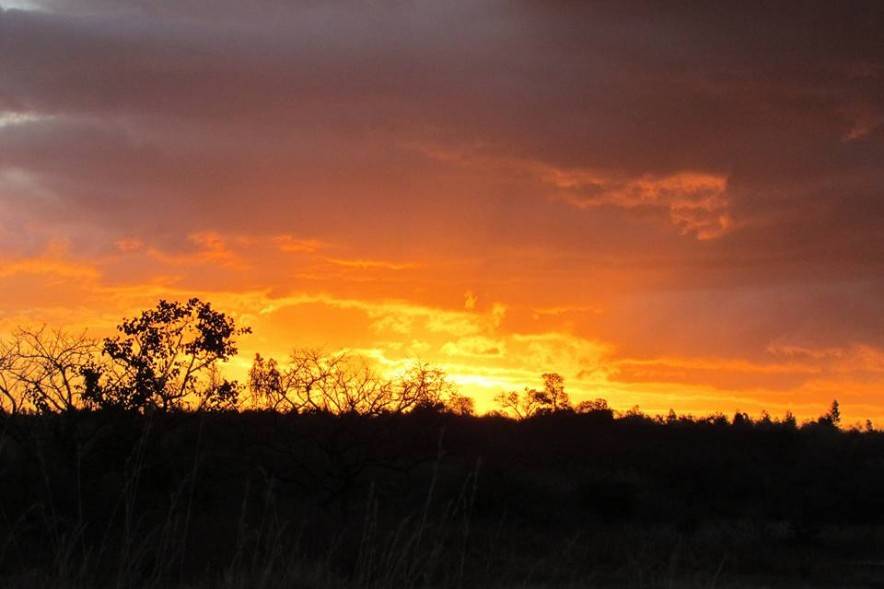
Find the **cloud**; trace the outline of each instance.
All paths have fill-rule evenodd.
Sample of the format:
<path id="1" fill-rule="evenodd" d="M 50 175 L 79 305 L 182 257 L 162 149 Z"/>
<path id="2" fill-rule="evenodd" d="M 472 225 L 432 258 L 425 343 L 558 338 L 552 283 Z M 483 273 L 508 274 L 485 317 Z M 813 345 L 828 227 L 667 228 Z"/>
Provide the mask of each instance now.
<path id="1" fill-rule="evenodd" d="M 733 250 L 757 251 L 758 235 L 767 238 L 771 255 L 798 249 L 825 272 L 834 268 L 805 242 L 814 227 L 837 204 L 844 223 L 874 241 L 877 232 L 854 213 L 880 198 L 881 176 L 869 163 L 884 153 L 872 121 L 880 110 L 881 60 L 868 25 L 857 15 L 833 14 L 823 5 L 798 17 L 772 9 L 760 29 L 745 17 L 754 10 L 733 10 L 730 18 L 703 9 L 691 14 L 667 7 L 650 32 L 640 11 L 558 5 L 545 9 L 477 3 L 356 5 L 270 2 L 259 12 L 237 4 L 71 2 L 44 2 L 47 12 L 5 11 L 2 15 L 4 73 L 0 96 L 9 116 L 30 118 L 0 132 L 0 167 L 19 168 L 57 200 L 32 212 L 42 218 L 72 218 L 108 229 L 115 225 L 159 232 L 168 239 L 195 230 L 319 230 L 316 240 L 348 241 L 373 250 L 372 235 L 395 226 L 409 243 L 427 241 L 426 249 L 470 247 L 492 238 L 497 246 L 524 239 L 560 250 L 572 249 L 579 233 L 597 233 L 591 245 L 607 242 L 623 251 L 652 241 L 657 251 L 677 249 L 664 232 L 647 228 L 648 215 L 684 235 L 710 240 L 727 235 L 735 246 L 719 251 L 722 265 L 735 264 Z M 413 145 L 465 146 L 485 174 L 409 150 Z M 577 217 L 541 201 L 551 193 L 586 210 Z M 842 37 L 816 20 L 819 13 L 853 33 Z M 848 247 L 848 236 L 824 233 L 829 247 Z M 395 259 L 403 253 L 389 246 L 369 259 Z M 798 30 L 817 30 L 820 43 L 810 43 Z M 822 94 L 814 76 L 826 77 L 828 90 Z M 627 209 L 626 217 L 600 210 L 611 207 Z M 587 22 L 591 32 L 573 30 L 575 21 Z M 846 252 L 857 260 L 866 247 Z M 823 45 L 830 54 L 814 62 Z M 759 60 L 771 52 L 782 59 Z"/>
<path id="2" fill-rule="evenodd" d="M 34 0 L 0 10 L 0 240 L 3 320 L 70 317 L 73 322 L 107 325 L 112 315 L 160 294 L 204 293 L 264 322 L 268 347 L 296 332 L 340 342 L 352 320 L 353 347 L 383 352 L 391 363 L 416 339 L 456 369 L 462 382 L 517 386 L 543 366 L 566 365 L 570 378 L 626 398 L 653 392 L 661 406 L 675 398 L 724 399 L 724 385 L 762 402 L 764 394 L 818 397 L 843 384 L 876 378 L 858 350 L 884 346 L 880 301 L 884 295 L 884 172 L 882 12 L 876 2 L 757 5 L 530 2 L 261 2 L 261 9 L 239 1 Z M 489 350 L 476 337 L 502 343 L 492 366 L 482 367 L 460 352 Z M 855 359 L 840 366 L 822 350 L 838 350 Z"/>
<path id="3" fill-rule="evenodd" d="M 462 338 L 456 341 L 449 341 L 442 345 L 441 352 L 449 356 L 488 357 L 500 357 L 505 355 L 505 344 L 483 336 L 475 336 Z"/>
<path id="4" fill-rule="evenodd" d="M 421 264 L 408 262 L 393 262 L 382 260 L 326 258 L 329 263 L 347 268 L 366 269 L 380 269 L 396 271 L 418 268 Z"/>
<path id="5" fill-rule="evenodd" d="M 0 111 L 0 128 L 5 127 L 11 127 L 16 125 L 20 125 L 36 121 L 40 119 L 40 116 L 25 112 L 6 112 Z"/>
<path id="6" fill-rule="evenodd" d="M 429 157 L 441 161 L 497 173 L 507 174 L 537 182 L 553 198 L 583 209 L 606 206 L 619 207 L 625 209 L 661 209 L 668 212 L 670 222 L 684 234 L 691 234 L 702 240 L 718 237 L 733 227 L 733 222 L 728 209 L 727 188 L 727 177 L 710 173 L 686 171 L 678 171 L 662 176 L 645 173 L 635 176 L 626 175 L 621 172 L 584 168 L 559 168 L 543 162 L 491 156 L 472 149 L 459 150 L 432 146 L 414 146 Z"/>
<path id="7" fill-rule="evenodd" d="M 476 395 L 481 410 L 493 409 L 492 397 L 501 391 L 537 385 L 540 374 L 553 370 L 562 374 L 575 401 L 603 396 L 621 410 L 638 403 L 648 411 L 665 412 L 671 405 L 681 411 L 707 412 L 713 409 L 783 411 L 788 407 L 806 417 L 820 412 L 833 396 L 843 400 L 853 415 L 877 415 L 869 396 L 884 378 L 884 348 L 865 346 L 821 349 L 800 344 L 771 344 L 764 360 L 750 360 L 736 356 L 693 356 L 637 357 L 626 354 L 610 343 L 540 325 L 536 332 L 520 331 L 507 324 L 512 309 L 493 305 L 484 312 L 460 310 L 454 297 L 450 309 L 404 301 L 343 298 L 331 294 L 292 292 L 282 296 L 247 288 L 194 289 L 156 279 L 142 283 L 110 284 L 99 268 L 78 262 L 59 244 L 35 258 L 2 265 L 0 284 L 7 292 L 28 293 L 29 299 L 7 298 L 0 314 L 0 332 L 19 324 L 52 320 L 73 328 L 88 326 L 93 335 L 109 334 L 122 315 L 131 315 L 163 298 L 203 297 L 255 329 L 255 335 L 244 338 L 240 356 L 229 367 L 237 374 L 246 370 L 255 351 L 283 357 L 292 346 L 315 346 L 365 355 L 384 370 L 397 371 L 417 358 L 441 366 L 466 393 Z M 23 289 L 21 280 L 37 280 Z"/>
<path id="8" fill-rule="evenodd" d="M 71 259 L 67 256 L 63 245 L 49 246 L 45 253 L 36 257 L 15 258 L 9 259 L 0 258 L 0 278 L 9 278 L 24 275 L 39 275 L 69 279 L 96 279 L 100 272 L 92 265 Z"/>
<path id="9" fill-rule="evenodd" d="M 464 309 L 468 311 L 476 310 L 475 309 L 478 302 L 478 297 L 471 291 L 467 291 L 464 295 Z"/>
<path id="10" fill-rule="evenodd" d="M 273 241 L 280 250 L 287 253 L 313 253 L 323 248 L 326 244 L 318 240 L 312 239 L 301 239 L 288 235 L 280 235 L 273 238 Z"/>

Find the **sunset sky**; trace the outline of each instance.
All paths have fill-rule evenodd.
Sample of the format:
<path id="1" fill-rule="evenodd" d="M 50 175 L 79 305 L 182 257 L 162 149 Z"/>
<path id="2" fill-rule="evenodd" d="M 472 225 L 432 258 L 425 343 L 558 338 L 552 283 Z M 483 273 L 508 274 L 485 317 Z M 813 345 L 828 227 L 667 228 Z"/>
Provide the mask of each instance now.
<path id="1" fill-rule="evenodd" d="M 486 411 L 497 392 L 539 385 L 541 372 L 560 371 L 574 400 L 604 397 L 618 410 L 638 405 L 647 412 L 793 412 L 800 417 L 819 416 L 836 397 L 846 421 L 884 420 L 884 11 L 881 2 L 698 3 L 438 0 L 434 1 L 0 0 L 0 332 L 39 322 L 105 336 L 121 318 L 164 298 L 202 297 L 253 328 L 231 369 L 242 374 L 256 351 L 281 358 L 293 347 L 315 346 L 364 354 L 390 372 L 417 358 L 440 366 Z"/>

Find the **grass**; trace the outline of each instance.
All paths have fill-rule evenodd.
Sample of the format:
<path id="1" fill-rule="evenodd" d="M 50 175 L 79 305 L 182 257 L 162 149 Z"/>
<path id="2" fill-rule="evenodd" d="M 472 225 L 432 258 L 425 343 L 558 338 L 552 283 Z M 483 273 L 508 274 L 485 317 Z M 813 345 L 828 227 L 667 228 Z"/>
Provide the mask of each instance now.
<path id="1" fill-rule="evenodd" d="M 468 461 L 452 454 L 456 441 L 418 423 L 422 442 L 397 429 L 394 441 L 422 447 L 428 459 L 402 472 L 391 463 L 360 471 L 349 500 L 323 481 L 291 481 L 271 470 L 277 463 L 260 452 L 244 455 L 242 448 L 262 447 L 257 441 L 279 442 L 294 425 L 286 423 L 268 432 L 250 430 L 243 418 L 188 416 L 156 422 L 146 418 L 136 431 L 129 424 L 91 424 L 97 433 L 75 443 L 39 421 L 25 437 L 0 436 L 0 585 L 13 589 L 28 588 L 334 588 L 347 589 L 505 587 L 632 587 L 636 588 L 821 587 L 872 587 L 884 580 L 881 553 L 884 531 L 876 522 L 822 521 L 812 537 L 797 536 L 792 522 L 778 518 L 715 513 L 708 506 L 695 520 L 679 509 L 681 494 L 670 486 L 649 487 L 635 500 L 655 507 L 655 519 L 620 513 L 628 503 L 614 502 L 617 518 L 593 507 L 587 514 L 575 507 L 582 491 L 595 493 L 604 477 L 594 477 L 587 491 L 548 465 L 514 467 L 492 451 Z M 320 462 L 313 447 L 303 447 L 303 456 L 312 457 L 311 472 L 339 476 L 325 456 Z M 637 460 L 628 473 L 621 462 L 612 488 L 622 492 L 623 481 L 644 480 Z M 343 455 L 345 460 L 363 459 L 366 448 L 354 442 Z M 328 504 L 323 493 L 331 487 L 337 500 Z M 294 439 L 305 446 L 310 440 L 300 431 Z M 302 490 L 308 482 L 316 483 L 313 493 Z"/>

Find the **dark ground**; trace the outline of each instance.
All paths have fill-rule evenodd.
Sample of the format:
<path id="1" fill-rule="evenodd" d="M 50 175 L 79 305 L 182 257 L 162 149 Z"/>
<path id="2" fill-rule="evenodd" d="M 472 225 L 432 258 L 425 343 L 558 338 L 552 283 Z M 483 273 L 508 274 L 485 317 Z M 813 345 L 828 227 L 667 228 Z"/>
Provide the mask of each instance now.
<path id="1" fill-rule="evenodd" d="M 715 420 L 655 420 L 635 415 L 614 419 L 609 411 L 544 415 L 520 422 L 498 417 L 467 417 L 429 410 L 396 416 L 283 415 L 269 412 L 137 414 L 88 412 L 4 418 L 0 468 L 0 581 L 9 587 L 578 587 L 884 587 L 884 433 L 839 430 L 823 422 L 798 428 L 788 423 Z"/>

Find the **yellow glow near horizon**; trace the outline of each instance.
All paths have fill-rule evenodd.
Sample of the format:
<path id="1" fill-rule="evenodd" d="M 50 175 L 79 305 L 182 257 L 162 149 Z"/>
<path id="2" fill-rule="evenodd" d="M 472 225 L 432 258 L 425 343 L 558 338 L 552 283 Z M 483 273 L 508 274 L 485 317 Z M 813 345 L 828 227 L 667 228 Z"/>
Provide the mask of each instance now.
<path id="1" fill-rule="evenodd" d="M 637 405 L 650 414 L 664 414 L 671 408 L 680 413 L 705 414 L 742 410 L 757 416 L 763 409 L 775 416 L 791 410 L 802 419 L 821 415 L 834 397 L 840 399 L 846 422 L 884 418 L 884 411 L 868 401 L 884 382 L 883 353 L 867 347 L 842 348 L 817 351 L 785 346 L 770 349 L 773 356 L 766 361 L 702 356 L 626 356 L 614 345 L 583 335 L 575 317 L 603 318 L 606 308 L 597 304 L 555 307 L 555 312 L 538 313 L 538 307 L 485 300 L 471 289 L 458 289 L 449 307 L 406 300 L 325 293 L 291 292 L 281 296 L 266 290 L 216 290 L 194 289 L 159 276 L 147 282 L 111 282 L 107 275 L 119 260 L 145 255 L 140 247 L 125 248 L 105 260 L 91 262 L 74 258 L 58 243 L 34 256 L 0 259 L 0 280 L 7 294 L 0 317 L 0 332 L 8 332 L 17 324 L 49 323 L 72 330 L 87 329 L 95 338 L 111 334 L 120 319 L 154 305 L 158 298 L 177 299 L 199 296 L 253 328 L 254 334 L 241 337 L 240 354 L 226 366 L 231 375 L 244 380 L 255 353 L 283 360 L 293 348 L 309 347 L 364 356 L 384 375 L 393 376 L 418 359 L 443 370 L 462 393 L 472 396 L 480 413 L 496 409 L 493 398 L 502 392 L 540 386 L 542 372 L 558 372 L 566 378 L 566 389 L 574 402 L 605 397 L 613 408 L 623 411 Z M 232 248 L 226 239 L 199 239 L 197 252 L 159 259 L 180 269 L 240 274 L 254 263 L 244 252 Z M 371 268 L 359 267 L 351 272 L 388 272 L 380 265 Z M 303 256 L 322 256 L 322 252 L 298 252 Z"/>
<path id="2" fill-rule="evenodd" d="M 243 376 L 256 352 L 282 360 L 294 347 L 361 354 L 387 375 L 418 359 L 439 367 L 485 411 L 498 393 L 538 386 L 543 372 L 560 372 L 574 401 L 605 397 L 614 408 L 701 413 L 745 411 L 817 417 L 837 398 L 847 421 L 884 417 L 884 342 L 880 166 L 882 127 L 879 63 L 846 55 L 825 66 L 826 101 L 805 64 L 820 64 L 817 45 L 803 47 L 812 58 L 757 70 L 757 53 L 749 47 L 722 51 L 718 21 L 681 13 L 691 46 L 673 45 L 667 26 L 649 37 L 646 19 L 635 12 L 592 8 L 593 19 L 558 18 L 556 10 L 444 3 L 391 3 L 383 8 L 392 26 L 376 28 L 362 6 L 280 2 L 268 13 L 226 3 L 207 14 L 194 2 L 134 3 L 12 0 L 0 16 L 0 332 L 40 323 L 107 336 L 121 319 L 166 299 L 203 298 L 254 329 L 228 370 Z M 594 33 L 574 37 L 559 25 L 580 20 Z M 755 73 L 751 76 L 722 76 L 722 71 Z"/>

